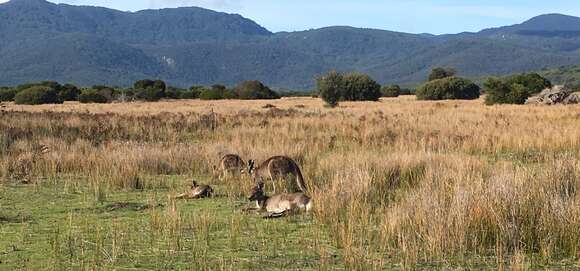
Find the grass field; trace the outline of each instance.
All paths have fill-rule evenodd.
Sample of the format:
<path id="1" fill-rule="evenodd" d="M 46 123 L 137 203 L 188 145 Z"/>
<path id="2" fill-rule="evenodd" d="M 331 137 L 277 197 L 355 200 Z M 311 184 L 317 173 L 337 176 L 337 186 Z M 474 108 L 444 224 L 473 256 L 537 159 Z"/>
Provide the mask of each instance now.
<path id="1" fill-rule="evenodd" d="M 566 270 L 580 269 L 580 116 L 580 106 L 484 106 L 482 100 L 429 102 L 417 101 L 411 96 L 375 102 L 343 103 L 336 109 L 327 109 L 319 99 L 291 98 L 273 101 L 186 101 L 93 105 L 75 104 L 31 106 L 4 105 L 0 115 L 0 270 L 212 270 L 281 269 L 299 270 L 442 269 L 518 270 L 539 269 Z M 315 204 L 315 212 L 278 219 L 262 219 L 260 215 L 241 212 L 250 204 L 245 198 L 254 182 L 245 176 L 234 176 L 221 180 L 214 178 L 212 168 L 223 153 L 236 153 L 247 159 L 262 161 L 277 154 L 292 157 L 301 167 Z M 171 197 L 185 190 L 192 179 L 215 186 L 216 198 L 175 202 Z"/>

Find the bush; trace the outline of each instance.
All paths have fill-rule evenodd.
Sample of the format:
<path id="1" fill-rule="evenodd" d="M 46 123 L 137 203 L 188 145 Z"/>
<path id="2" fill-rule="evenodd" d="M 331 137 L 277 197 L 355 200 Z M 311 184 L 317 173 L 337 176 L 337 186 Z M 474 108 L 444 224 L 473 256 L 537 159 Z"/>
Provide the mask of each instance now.
<path id="1" fill-rule="evenodd" d="M 552 84 L 549 80 L 543 77 L 536 73 L 530 73 L 526 74 L 520 74 L 511 76 L 506 78 L 506 81 L 509 85 L 518 84 L 524 87 L 526 91 L 530 96 L 539 93 L 543 90 L 547 88 L 551 88 Z"/>
<path id="2" fill-rule="evenodd" d="M 77 87 L 71 84 L 66 84 L 60 87 L 59 88 L 59 98 L 63 101 L 74 101 L 78 100 L 78 97 L 81 92 Z"/>
<path id="3" fill-rule="evenodd" d="M 211 100 L 230 99 L 234 99 L 238 98 L 235 92 L 232 91 L 226 88 L 225 86 L 221 85 L 215 85 L 210 89 L 205 89 L 200 93 L 199 98 L 203 100 Z"/>
<path id="4" fill-rule="evenodd" d="M 416 92 L 417 98 L 420 100 L 435 100 L 458 99 L 477 99 L 480 95 L 480 88 L 470 80 L 456 77 L 446 77 L 448 78 L 439 79 L 425 83 Z"/>
<path id="5" fill-rule="evenodd" d="M 384 97 L 397 97 L 400 95 L 401 91 L 401 89 L 399 85 L 389 85 L 391 86 L 387 86 L 383 87 L 383 93 Z"/>
<path id="6" fill-rule="evenodd" d="M 0 102 L 14 101 L 14 97 L 15 97 L 17 93 L 17 89 L 13 88 L 1 87 L 0 90 Z"/>
<path id="7" fill-rule="evenodd" d="M 134 83 L 134 87 L 135 97 L 140 100 L 151 101 L 158 101 L 166 96 L 166 85 L 164 81 L 158 80 L 150 80 L 146 79 L 144 80 L 139 80 Z"/>
<path id="8" fill-rule="evenodd" d="M 325 75 L 317 78 L 317 87 L 316 87 L 318 95 L 325 101 L 328 106 L 332 107 L 336 107 L 341 99 L 341 96 L 344 91 L 344 80 L 343 76 L 339 73 L 332 71 Z"/>
<path id="9" fill-rule="evenodd" d="M 507 77 L 502 79 L 490 78 L 484 83 L 484 92 L 486 93 L 485 104 L 487 105 L 500 104 L 524 104 L 529 97 L 542 91 L 543 89 L 552 87 L 552 83 L 548 80 L 535 73 L 530 73 L 528 74 L 521 74 Z"/>
<path id="10" fill-rule="evenodd" d="M 84 103 L 107 103 L 110 101 L 109 100 L 105 95 L 101 94 L 99 90 L 95 89 L 84 89 L 78 97 L 79 102 Z"/>
<path id="11" fill-rule="evenodd" d="M 455 69 L 451 68 L 447 68 L 438 67 L 434 68 L 433 68 L 429 76 L 428 81 L 432 81 L 440 79 L 442 79 L 455 76 L 456 72 Z"/>
<path id="12" fill-rule="evenodd" d="M 18 104 L 34 105 L 43 104 L 55 104 L 62 103 L 57 92 L 53 89 L 49 87 L 43 86 L 33 86 L 23 90 L 17 93 L 14 98 L 15 103 Z"/>
<path id="13" fill-rule="evenodd" d="M 493 78 L 489 78 L 484 84 L 485 92 L 486 92 L 485 103 L 486 105 L 501 104 L 524 104 L 527 99 L 530 95 L 521 84 L 511 84 L 503 80 Z"/>
<path id="14" fill-rule="evenodd" d="M 400 95 L 414 95 L 416 91 L 411 89 L 405 88 L 400 90 Z"/>
<path id="15" fill-rule="evenodd" d="M 253 100 L 256 99 L 280 99 L 280 95 L 273 91 L 268 87 L 264 85 L 259 81 L 255 80 L 250 81 L 246 81 L 242 82 L 237 86 L 233 90 L 236 94 L 239 99 Z"/>
<path id="16" fill-rule="evenodd" d="M 347 74 L 343 77 L 344 83 L 344 91 L 342 95 L 342 100 L 351 101 L 378 101 L 382 95 L 381 90 L 381 86 L 369 76 L 365 74 L 359 73 L 351 73 Z"/>

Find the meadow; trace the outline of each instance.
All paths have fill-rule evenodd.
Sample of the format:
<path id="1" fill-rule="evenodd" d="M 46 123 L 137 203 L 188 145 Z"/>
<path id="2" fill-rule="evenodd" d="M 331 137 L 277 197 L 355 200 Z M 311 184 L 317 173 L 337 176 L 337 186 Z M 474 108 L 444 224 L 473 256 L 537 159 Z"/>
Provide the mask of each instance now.
<path id="1" fill-rule="evenodd" d="M 345 102 L 332 110 L 315 98 L 286 98 L 270 101 L 211 101 L 185 100 L 150 103 L 78 104 L 24 106 L 6 103 L 0 113 L 0 270 L 381 270 L 523 270 L 536 269 L 571 270 L 580 268 L 580 106 L 484 106 L 482 99 L 470 101 L 417 101 L 414 97 L 406 96 L 373 102 Z M 236 153 L 245 159 L 262 161 L 273 155 L 286 155 L 294 159 L 301 167 L 314 202 L 314 212 L 277 219 L 262 219 L 259 215 L 240 212 L 251 204 L 245 198 L 255 182 L 246 176 L 213 177 L 213 167 L 225 153 Z M 175 202 L 171 197 L 184 191 L 192 179 L 214 186 L 215 198 Z"/>

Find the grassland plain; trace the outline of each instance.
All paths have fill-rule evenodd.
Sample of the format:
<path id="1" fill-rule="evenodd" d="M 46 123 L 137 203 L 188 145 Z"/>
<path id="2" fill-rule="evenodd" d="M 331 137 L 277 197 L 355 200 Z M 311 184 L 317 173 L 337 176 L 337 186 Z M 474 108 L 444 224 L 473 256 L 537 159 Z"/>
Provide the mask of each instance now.
<path id="1" fill-rule="evenodd" d="M 580 107 L 484 106 L 482 100 L 429 102 L 416 101 L 410 96 L 377 102 L 341 103 L 339 108 L 327 109 L 319 99 L 291 98 L 273 101 L 180 101 L 95 105 L 68 103 L 61 105 L 21 106 L 6 104 L 0 115 L 0 269 L 57 270 L 169 270 L 306 269 L 316 270 L 423 269 L 498 269 L 502 270 L 551 269 L 580 270 Z M 300 164 L 314 200 L 315 212 L 271 221 L 239 211 L 248 205 L 245 196 L 254 183 L 245 176 L 218 180 L 212 177 L 212 165 L 226 152 L 238 153 L 246 159 L 263 160 L 272 155 L 287 154 Z M 183 191 L 192 178 L 214 185 L 217 198 L 192 201 L 172 201 L 171 196 Z"/>

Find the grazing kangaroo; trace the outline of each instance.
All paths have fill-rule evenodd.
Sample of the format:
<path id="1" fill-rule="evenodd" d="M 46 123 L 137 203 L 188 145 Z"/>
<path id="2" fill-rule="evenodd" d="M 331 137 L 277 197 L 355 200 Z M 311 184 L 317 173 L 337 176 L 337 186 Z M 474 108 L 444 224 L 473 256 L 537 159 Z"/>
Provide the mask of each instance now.
<path id="1" fill-rule="evenodd" d="M 307 188 L 305 184 L 303 176 L 299 167 L 294 160 L 288 157 L 282 156 L 275 156 L 268 159 L 257 166 L 255 166 L 255 162 L 253 160 L 249 160 L 248 165 L 248 172 L 253 179 L 256 180 L 260 177 L 270 178 L 273 184 L 274 192 L 276 192 L 276 181 L 280 179 L 284 179 L 288 175 L 292 175 L 295 179 L 296 183 L 298 187 L 303 193 L 307 193 Z"/>
<path id="2" fill-rule="evenodd" d="M 196 181 L 194 179 L 191 186 L 191 190 L 185 193 L 179 195 L 174 198 L 177 199 L 196 199 L 210 197 L 213 195 L 213 190 L 210 186 L 206 185 L 198 185 Z"/>
<path id="3" fill-rule="evenodd" d="M 303 193 L 284 194 L 280 194 L 270 197 L 266 196 L 264 189 L 264 184 L 261 180 L 256 187 L 251 190 L 251 195 L 248 199 L 256 202 L 257 211 L 266 211 L 268 214 L 267 218 L 281 217 L 289 212 L 302 210 L 308 212 L 312 209 L 312 205 L 311 198 Z"/>
<path id="4" fill-rule="evenodd" d="M 239 156 L 235 154 L 227 154 L 221 158 L 218 167 L 214 166 L 214 176 L 220 178 L 229 173 L 237 173 L 235 172 L 243 173 L 246 166 L 245 161 Z"/>

